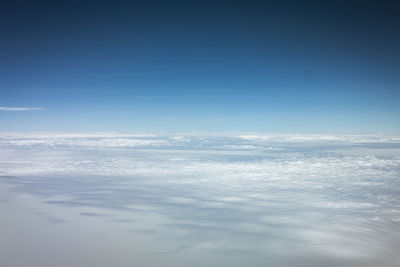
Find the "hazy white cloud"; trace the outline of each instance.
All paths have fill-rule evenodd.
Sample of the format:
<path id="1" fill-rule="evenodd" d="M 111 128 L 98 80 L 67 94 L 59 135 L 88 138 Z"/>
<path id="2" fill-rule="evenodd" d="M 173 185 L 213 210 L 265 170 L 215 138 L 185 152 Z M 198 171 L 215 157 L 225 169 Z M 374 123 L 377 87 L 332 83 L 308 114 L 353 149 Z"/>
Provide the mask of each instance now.
<path id="1" fill-rule="evenodd" d="M 167 146 L 169 141 L 163 140 L 148 140 L 128 138 L 111 138 L 93 139 L 95 138 L 87 139 L 86 138 L 80 139 L 72 138 L 74 139 L 65 138 L 67 139 L 38 139 L 16 140 L 9 140 L 2 142 L 10 145 L 23 146 L 41 145 L 50 146 L 62 146 L 79 147 L 102 148 L 142 147 L 159 146 L 163 145 Z"/>
<path id="2" fill-rule="evenodd" d="M 204 134 L 192 133 L 166 134 L 105 132 L 91 133 L 24 133 L 2 132 L 0 136 L 0 179 L 16 185 L 19 191 L 48 197 L 46 202 L 53 205 L 73 207 L 77 214 L 91 220 L 103 220 L 102 212 L 120 212 L 121 217 L 110 225 L 113 237 L 117 229 L 122 229 L 122 222 L 128 222 L 133 239 L 150 237 L 158 242 L 151 245 L 148 255 L 156 254 L 161 240 L 175 240 L 165 246 L 204 253 L 208 251 L 233 252 L 251 256 L 258 255 L 278 259 L 302 256 L 314 260 L 310 266 L 334 266 L 340 259 L 347 267 L 360 260 L 359 266 L 377 266 L 375 259 L 380 259 L 380 266 L 396 266 L 391 262 L 398 262 L 399 241 L 398 236 L 399 210 L 400 140 L 397 136 L 375 135 L 322 135 Z M 293 266 L 297 264 L 280 264 L 275 266 Z M 51 220 L 52 225 L 63 220 Z M 73 217 L 59 217 L 71 221 Z"/>
<path id="3" fill-rule="evenodd" d="M 319 134 L 242 134 L 237 136 L 239 138 L 243 140 L 247 140 L 252 142 L 261 143 L 275 142 L 294 143 L 305 143 L 303 144 L 322 143 L 328 144 L 337 143 L 369 143 L 400 142 L 400 136 L 398 135 L 369 134 L 358 135 L 356 134 L 339 134 L 335 135 Z"/>
<path id="4" fill-rule="evenodd" d="M 315 188 L 326 186 L 326 178 L 335 181 L 344 179 L 353 185 L 370 184 L 374 181 L 358 179 L 362 177 L 394 177 L 400 162 L 399 156 L 372 149 L 369 154 L 357 153 L 356 148 L 349 146 L 350 153 L 346 155 L 346 149 L 336 152 L 315 149 L 308 150 L 288 144 L 282 146 L 278 141 L 273 141 L 264 146 L 256 141 L 231 139 L 227 137 L 222 142 L 219 136 L 199 139 L 195 136 L 187 136 L 183 139 L 168 135 L 115 133 L 25 134 L 2 133 L 0 137 L 0 159 L 4 161 L 2 171 L 10 175 L 49 174 L 57 174 L 70 173 L 86 175 L 113 175 L 118 176 L 149 175 L 155 177 L 163 177 L 170 183 L 217 183 L 229 185 L 264 182 L 272 182 L 283 188 L 295 188 L 304 187 Z M 313 141 L 303 141 L 305 147 Z M 118 149 L 114 152 L 106 152 L 108 149 Z M 106 155 L 112 153 L 112 157 Z"/>
<path id="5" fill-rule="evenodd" d="M 44 108 L 38 107 L 0 107 L 0 111 L 33 111 L 44 110 Z"/>

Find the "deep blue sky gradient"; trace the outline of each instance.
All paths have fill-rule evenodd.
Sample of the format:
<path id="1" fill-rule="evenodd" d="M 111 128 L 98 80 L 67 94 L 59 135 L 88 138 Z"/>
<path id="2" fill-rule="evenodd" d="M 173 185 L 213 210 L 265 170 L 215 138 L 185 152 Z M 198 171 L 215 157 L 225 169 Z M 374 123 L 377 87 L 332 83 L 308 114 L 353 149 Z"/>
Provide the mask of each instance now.
<path id="1" fill-rule="evenodd" d="M 206 130 L 340 132 L 400 131 L 400 8 L 396 1 L 146 1 L 75 2 L 71 1 L 35 2 L 12 1 L 4 3 L 0 11 L 0 107 L 44 107 L 42 111 L 0 112 L 0 130 L 82 131 L 91 130 L 159 130 L 163 131 Z"/>

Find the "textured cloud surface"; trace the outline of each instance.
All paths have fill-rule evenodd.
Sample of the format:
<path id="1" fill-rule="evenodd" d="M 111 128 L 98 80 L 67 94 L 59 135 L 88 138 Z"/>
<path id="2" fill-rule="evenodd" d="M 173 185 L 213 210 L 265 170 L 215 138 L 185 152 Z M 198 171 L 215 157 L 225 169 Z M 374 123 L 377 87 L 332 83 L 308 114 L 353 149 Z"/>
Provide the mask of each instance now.
<path id="1" fill-rule="evenodd" d="M 242 266 L 246 264 L 253 266 L 399 266 L 400 243 L 400 137 L 384 135 L 291 135 L 226 133 L 222 134 L 200 133 L 162 134 L 135 133 L 0 133 L 0 187 L 3 196 L 0 200 L 0 211 L 8 216 L 0 225 L 4 237 L 0 242 L 0 265 L 17 266 L 34 261 L 33 265 L 82 266 L 94 265 L 101 266 Z M 58 249 L 52 258 L 44 251 L 54 249 L 54 243 Z M 37 256 L 15 257 L 27 251 Z M 41 249 L 32 245 L 38 240 L 43 240 Z M 25 235 L 10 235 L 21 230 Z"/>

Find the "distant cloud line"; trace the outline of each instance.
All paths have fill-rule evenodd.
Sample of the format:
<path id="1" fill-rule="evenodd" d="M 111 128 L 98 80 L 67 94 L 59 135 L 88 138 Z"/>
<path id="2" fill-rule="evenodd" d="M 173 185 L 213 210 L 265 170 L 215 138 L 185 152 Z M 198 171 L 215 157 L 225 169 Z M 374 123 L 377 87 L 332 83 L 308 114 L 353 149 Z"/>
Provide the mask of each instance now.
<path id="1" fill-rule="evenodd" d="M 0 107 L 0 111 L 31 111 L 44 110 L 44 108 L 38 107 Z"/>

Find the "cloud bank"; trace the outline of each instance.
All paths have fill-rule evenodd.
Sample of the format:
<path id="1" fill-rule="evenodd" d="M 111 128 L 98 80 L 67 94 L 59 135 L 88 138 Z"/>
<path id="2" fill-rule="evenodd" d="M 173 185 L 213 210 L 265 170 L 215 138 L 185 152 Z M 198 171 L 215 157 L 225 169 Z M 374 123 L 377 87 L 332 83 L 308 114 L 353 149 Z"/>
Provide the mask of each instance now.
<path id="1" fill-rule="evenodd" d="M 138 240 L 147 245 L 130 250 L 108 250 L 100 255 L 76 242 L 82 255 L 96 255 L 95 260 L 117 257 L 137 266 L 160 266 L 161 262 L 170 262 L 165 266 L 203 266 L 212 264 L 200 264 L 205 257 L 220 266 L 241 266 L 248 261 L 253 266 L 265 266 L 265 262 L 272 262 L 274 266 L 353 266 L 395 266 L 399 262 L 400 236 L 400 140 L 398 136 L 378 135 L 295 135 L 230 133 L 226 134 L 187 133 L 171 134 L 101 132 L 97 133 L 24 133 L 2 132 L 0 136 L 0 190 L 2 182 L 12 186 L 18 194 L 40 197 L 40 202 L 50 207 L 34 206 L 36 210 L 46 210 L 47 225 L 40 223 L 40 229 L 59 229 L 60 233 L 73 234 L 68 226 L 75 223 L 81 227 L 89 220 L 90 228 L 85 230 L 96 236 L 91 229 L 98 225 L 110 245 L 124 241 L 124 247 L 134 247 Z M 0 256 L 14 262 L 10 255 L 19 255 L 18 251 L 1 252 L 10 250 L 7 238 L 0 239 Z M 19 209 L 10 207 L 11 221 L 22 221 L 12 217 Z M 5 232 L 18 232 L 13 223 Z M 26 245 L 26 252 L 36 248 Z M 48 263 L 48 257 L 43 257 L 43 263 Z M 52 247 L 50 241 L 43 247 Z"/>

